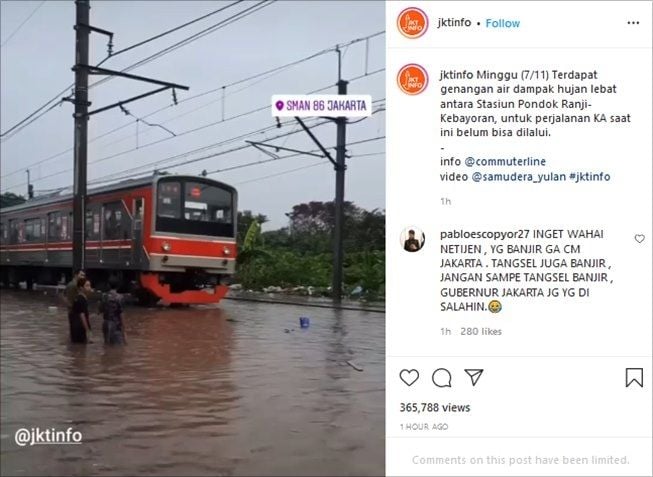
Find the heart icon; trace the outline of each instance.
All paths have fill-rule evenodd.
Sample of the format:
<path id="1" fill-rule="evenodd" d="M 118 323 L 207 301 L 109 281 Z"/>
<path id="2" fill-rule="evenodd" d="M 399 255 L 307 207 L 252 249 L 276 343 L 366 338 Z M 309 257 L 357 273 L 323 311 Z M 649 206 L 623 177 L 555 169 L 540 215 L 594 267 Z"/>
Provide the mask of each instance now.
<path id="1" fill-rule="evenodd" d="M 284 106 L 284 102 L 280 100 L 276 102 L 275 105 L 277 109 L 277 110 L 281 111 L 282 110 Z"/>
<path id="2" fill-rule="evenodd" d="M 408 386 L 410 386 L 414 384 L 419 378 L 419 372 L 415 369 L 407 370 L 409 369 L 403 369 L 400 373 L 400 379 Z"/>
<path id="3" fill-rule="evenodd" d="M 634 237 L 636 242 L 638 243 L 642 243 L 644 241 L 645 237 L 645 235 L 641 234 L 636 234 Z"/>

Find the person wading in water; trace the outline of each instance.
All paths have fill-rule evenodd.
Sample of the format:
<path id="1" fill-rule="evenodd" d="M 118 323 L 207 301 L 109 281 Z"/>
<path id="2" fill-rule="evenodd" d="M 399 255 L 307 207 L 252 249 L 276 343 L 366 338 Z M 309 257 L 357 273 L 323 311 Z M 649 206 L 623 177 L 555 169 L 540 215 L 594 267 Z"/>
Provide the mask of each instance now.
<path id="1" fill-rule="evenodd" d="M 110 291 L 102 296 L 99 306 L 99 313 L 103 315 L 103 323 L 102 327 L 104 338 L 104 343 L 109 345 L 118 344 L 126 344 L 126 340 L 122 316 L 123 306 L 122 301 L 122 297 L 117 291 L 119 284 L 117 277 L 111 277 L 109 280 Z"/>
<path id="2" fill-rule="evenodd" d="M 77 270 L 73 276 L 71 280 L 66 286 L 63 295 L 63 300 L 66 304 L 69 313 L 72 311 L 73 303 L 78 293 L 78 288 L 77 283 L 80 278 L 86 278 L 84 270 Z"/>
<path id="3" fill-rule="evenodd" d="M 91 336 L 91 331 L 88 308 L 88 301 L 87 297 L 92 293 L 91 284 L 86 278 L 79 278 L 77 281 L 77 294 L 74 299 L 69 315 L 70 333 L 72 343 L 92 343 Z"/>

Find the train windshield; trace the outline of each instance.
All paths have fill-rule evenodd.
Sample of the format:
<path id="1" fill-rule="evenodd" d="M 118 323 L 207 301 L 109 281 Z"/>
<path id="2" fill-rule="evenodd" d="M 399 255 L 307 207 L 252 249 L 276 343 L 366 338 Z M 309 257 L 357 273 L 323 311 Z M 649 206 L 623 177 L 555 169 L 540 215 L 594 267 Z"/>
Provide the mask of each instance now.
<path id="1" fill-rule="evenodd" d="M 199 235 L 223 236 L 234 237 L 234 195 L 233 191 L 210 182 L 205 182 L 199 179 L 188 179 L 172 178 L 159 180 L 157 195 L 157 208 L 156 227 L 157 231 Z"/>

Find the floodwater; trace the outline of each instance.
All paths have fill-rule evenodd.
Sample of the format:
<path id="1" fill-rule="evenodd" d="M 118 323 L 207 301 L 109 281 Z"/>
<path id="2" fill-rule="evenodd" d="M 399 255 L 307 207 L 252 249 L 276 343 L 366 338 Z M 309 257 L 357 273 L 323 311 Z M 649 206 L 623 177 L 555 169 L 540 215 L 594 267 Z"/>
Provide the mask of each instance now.
<path id="1" fill-rule="evenodd" d="M 1 430 L 0 474 L 5 475 L 384 475 L 384 314 L 223 300 L 218 306 L 146 309 L 129 306 L 125 313 L 127 347 L 107 347 L 102 343 L 101 319 L 93 315 L 91 323 L 95 342 L 86 346 L 68 344 L 68 323 L 64 308 L 51 312 L 48 307 L 60 305 L 55 297 L 36 292 L 2 290 L 1 303 Z M 18 428 L 65 431 L 69 427 L 83 435 L 81 445 L 16 445 L 14 437 Z M 309 316 L 310 328 L 300 329 L 299 316 Z"/>

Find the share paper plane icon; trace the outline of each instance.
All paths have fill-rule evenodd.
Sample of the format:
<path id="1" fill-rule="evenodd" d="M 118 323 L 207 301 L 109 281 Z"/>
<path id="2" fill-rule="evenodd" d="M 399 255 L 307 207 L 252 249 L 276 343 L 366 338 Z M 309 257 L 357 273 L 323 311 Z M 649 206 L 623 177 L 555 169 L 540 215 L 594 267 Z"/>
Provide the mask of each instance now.
<path id="1" fill-rule="evenodd" d="M 465 369 L 466 374 L 467 373 L 471 380 L 472 384 L 474 387 L 477 383 L 484 370 L 482 369 Z"/>

